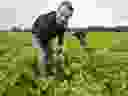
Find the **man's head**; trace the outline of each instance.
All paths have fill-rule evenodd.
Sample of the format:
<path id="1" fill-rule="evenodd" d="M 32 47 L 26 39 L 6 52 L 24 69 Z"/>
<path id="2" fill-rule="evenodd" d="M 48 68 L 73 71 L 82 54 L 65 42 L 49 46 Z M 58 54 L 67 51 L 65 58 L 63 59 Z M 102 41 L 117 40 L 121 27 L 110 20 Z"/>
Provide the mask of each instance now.
<path id="1" fill-rule="evenodd" d="M 68 21 L 69 17 L 71 17 L 73 13 L 74 9 L 73 7 L 72 9 L 72 3 L 68 1 L 65 1 L 61 3 L 57 10 L 57 19 L 56 17 L 57 21 L 57 22 L 64 23 L 66 23 Z"/>

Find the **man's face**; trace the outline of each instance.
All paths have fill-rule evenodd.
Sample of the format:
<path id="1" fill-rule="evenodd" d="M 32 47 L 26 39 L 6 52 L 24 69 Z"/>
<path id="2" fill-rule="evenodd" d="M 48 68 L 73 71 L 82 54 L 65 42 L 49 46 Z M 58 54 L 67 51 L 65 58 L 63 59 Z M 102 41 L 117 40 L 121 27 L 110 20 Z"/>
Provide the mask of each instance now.
<path id="1" fill-rule="evenodd" d="M 57 22 L 62 23 L 67 23 L 67 22 L 70 16 L 71 17 L 73 13 L 73 12 L 74 11 L 70 10 L 69 9 L 65 4 L 63 7 L 62 5 L 58 11 L 59 16 L 57 18 Z"/>

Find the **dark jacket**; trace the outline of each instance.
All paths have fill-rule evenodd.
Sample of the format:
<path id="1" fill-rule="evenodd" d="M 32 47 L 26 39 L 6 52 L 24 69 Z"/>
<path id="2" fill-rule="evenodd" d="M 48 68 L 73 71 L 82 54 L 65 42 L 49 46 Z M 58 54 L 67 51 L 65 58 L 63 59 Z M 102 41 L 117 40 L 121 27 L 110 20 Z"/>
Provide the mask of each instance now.
<path id="1" fill-rule="evenodd" d="M 63 36 L 64 32 L 66 29 L 65 29 L 63 24 L 56 24 L 56 11 L 53 11 L 47 14 L 43 14 L 38 17 L 32 26 L 32 33 L 37 35 L 41 40 L 47 40 L 51 39 L 57 35 L 62 36 Z"/>

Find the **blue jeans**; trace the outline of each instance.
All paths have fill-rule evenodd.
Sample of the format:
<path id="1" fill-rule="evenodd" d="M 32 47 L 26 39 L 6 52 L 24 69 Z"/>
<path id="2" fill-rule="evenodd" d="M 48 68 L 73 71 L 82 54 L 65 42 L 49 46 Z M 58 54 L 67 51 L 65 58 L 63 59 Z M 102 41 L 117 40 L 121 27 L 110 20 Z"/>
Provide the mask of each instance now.
<path id="1" fill-rule="evenodd" d="M 51 44 L 48 44 L 51 42 L 46 41 L 42 41 L 40 42 L 42 50 L 44 54 L 42 60 L 43 58 L 44 63 L 43 61 L 43 64 L 48 64 L 49 58 L 52 63 L 53 61 L 52 62 L 53 58 L 53 50 Z"/>
<path id="2" fill-rule="evenodd" d="M 48 64 L 48 54 L 49 56 L 48 51 L 48 47 L 43 47 L 44 56 L 43 57 L 43 62 L 44 60 L 43 64 Z"/>

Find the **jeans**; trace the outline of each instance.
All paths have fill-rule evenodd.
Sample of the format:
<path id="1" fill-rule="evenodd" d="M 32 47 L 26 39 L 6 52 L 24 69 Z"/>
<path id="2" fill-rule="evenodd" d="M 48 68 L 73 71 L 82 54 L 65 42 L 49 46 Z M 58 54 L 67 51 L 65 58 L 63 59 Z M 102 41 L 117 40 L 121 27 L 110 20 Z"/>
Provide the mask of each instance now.
<path id="1" fill-rule="evenodd" d="M 32 36 L 32 44 L 33 42 L 32 46 L 35 48 L 41 48 L 41 53 L 40 51 L 41 59 L 42 60 L 43 58 L 43 61 L 44 62 L 40 61 L 44 64 L 48 64 L 48 54 L 49 56 L 48 52 L 49 54 L 48 50 L 48 46 L 47 41 L 42 41 L 38 38 L 37 37 L 34 33 Z"/>
<path id="2" fill-rule="evenodd" d="M 43 60 L 44 61 L 43 64 L 48 64 L 48 47 L 43 47 L 43 53 L 44 51 Z"/>

